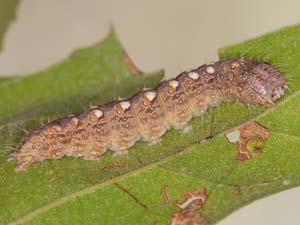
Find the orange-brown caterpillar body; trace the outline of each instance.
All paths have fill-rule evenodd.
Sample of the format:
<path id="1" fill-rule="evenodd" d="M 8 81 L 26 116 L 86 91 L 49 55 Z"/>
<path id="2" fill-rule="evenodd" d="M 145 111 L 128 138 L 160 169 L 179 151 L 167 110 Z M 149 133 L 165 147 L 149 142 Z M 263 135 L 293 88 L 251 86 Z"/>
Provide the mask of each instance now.
<path id="1" fill-rule="evenodd" d="M 98 106 L 76 115 L 58 119 L 35 129 L 25 136 L 16 151 L 11 158 L 17 160 L 16 171 L 23 171 L 32 163 L 49 159 L 58 159 L 64 156 L 82 157 L 87 160 L 96 160 L 109 149 L 113 151 L 118 155 L 126 154 L 128 149 L 140 139 L 150 143 L 157 143 L 166 131 L 171 128 L 184 130 L 188 128 L 188 124 L 192 117 L 199 116 L 206 112 L 208 107 L 215 106 L 224 101 L 233 101 L 238 100 L 248 105 L 273 105 L 275 100 L 281 97 L 287 87 L 285 79 L 271 64 L 241 58 L 220 61 L 209 65 L 203 65 L 196 69 L 188 72 L 183 72 L 173 79 L 161 82 L 155 89 L 140 92 L 128 99 L 111 102 L 102 106 Z"/>

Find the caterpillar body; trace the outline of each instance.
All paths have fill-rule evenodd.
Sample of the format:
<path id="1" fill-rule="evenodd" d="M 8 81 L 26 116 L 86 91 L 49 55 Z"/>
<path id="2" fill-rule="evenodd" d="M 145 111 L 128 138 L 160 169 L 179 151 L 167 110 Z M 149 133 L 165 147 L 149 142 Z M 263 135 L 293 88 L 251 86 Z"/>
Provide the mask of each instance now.
<path id="1" fill-rule="evenodd" d="M 116 155 L 126 154 L 128 149 L 140 139 L 153 144 L 159 142 L 160 138 L 167 130 L 171 128 L 184 130 L 188 128 L 188 124 L 192 117 L 200 116 L 205 113 L 208 107 L 216 106 L 223 101 L 240 101 L 247 105 L 255 105 L 259 104 L 269 106 L 273 105 L 276 100 L 282 96 L 287 87 L 285 77 L 271 65 L 265 62 L 240 58 L 236 59 L 222 60 L 213 64 L 203 65 L 196 69 L 181 73 L 174 79 L 163 81 L 153 90 L 144 90 L 127 99 L 114 101 L 101 106 L 94 107 L 79 114 L 62 118 L 48 123 L 32 130 L 24 137 L 11 158 L 17 161 L 16 171 L 24 171 L 31 163 L 42 161 L 46 159 L 58 159 L 64 156 L 82 157 L 87 160 L 96 160 L 109 149 Z"/>

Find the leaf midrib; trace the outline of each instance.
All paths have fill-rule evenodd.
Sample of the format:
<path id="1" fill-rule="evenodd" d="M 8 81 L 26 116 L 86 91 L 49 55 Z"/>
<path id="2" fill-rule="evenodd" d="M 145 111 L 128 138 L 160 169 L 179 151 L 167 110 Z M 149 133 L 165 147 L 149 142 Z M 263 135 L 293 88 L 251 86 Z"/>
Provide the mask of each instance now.
<path id="1" fill-rule="evenodd" d="M 8 225 L 13 225 L 22 224 L 30 220 L 38 215 L 64 203 L 72 200 L 80 196 L 94 192 L 99 189 L 112 184 L 130 176 L 147 171 L 155 167 L 156 166 L 183 155 L 193 150 L 195 146 L 199 145 L 199 143 L 194 143 L 184 148 L 180 151 L 170 156 L 158 161 L 153 163 L 115 177 L 98 184 L 93 185 L 75 192 L 69 194 L 46 204 L 45 205 L 34 210 L 13 221 L 9 222 Z M 300 96 L 300 89 L 287 97 L 280 102 L 275 106 L 266 110 L 255 117 L 249 121 L 253 120 L 257 120 L 261 118 L 270 113 L 279 107 L 284 105 L 288 102 L 295 97 Z M 221 132 L 217 134 L 212 138 L 215 138 L 224 135 L 228 131 L 236 128 L 240 126 L 240 124 L 236 126 Z M 205 140 L 205 138 L 202 139 Z"/>

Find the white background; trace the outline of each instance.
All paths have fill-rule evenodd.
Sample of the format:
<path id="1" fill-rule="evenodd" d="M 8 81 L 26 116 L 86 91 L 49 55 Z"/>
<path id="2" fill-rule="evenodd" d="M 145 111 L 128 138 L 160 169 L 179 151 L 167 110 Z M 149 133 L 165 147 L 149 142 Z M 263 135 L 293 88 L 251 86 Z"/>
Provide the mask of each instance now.
<path id="1" fill-rule="evenodd" d="M 104 38 L 112 23 L 123 45 L 135 62 L 142 70 L 150 72 L 160 68 L 164 68 L 168 77 L 172 77 L 183 71 L 217 59 L 217 48 L 241 41 L 287 25 L 298 23 L 300 19 L 300 1 L 254 0 L 250 1 L 234 0 L 219 1 L 213 0 L 166 1 L 158 0 L 147 1 L 137 0 L 132 1 L 100 0 L 23 0 L 18 8 L 17 19 L 10 27 L 5 37 L 4 49 L 0 54 L 0 75 L 6 75 L 27 74 L 47 67 L 66 58 L 74 49 L 88 46 Z M 273 225 L 300 224 L 300 189 L 296 188 L 255 202 L 234 213 L 219 223 L 221 225 Z"/>

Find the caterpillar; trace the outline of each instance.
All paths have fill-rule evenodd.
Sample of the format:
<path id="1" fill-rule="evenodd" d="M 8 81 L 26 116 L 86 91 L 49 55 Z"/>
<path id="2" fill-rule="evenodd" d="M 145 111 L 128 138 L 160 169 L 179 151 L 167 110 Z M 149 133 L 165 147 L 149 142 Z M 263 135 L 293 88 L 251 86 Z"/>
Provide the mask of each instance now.
<path id="1" fill-rule="evenodd" d="M 167 130 L 172 128 L 184 131 L 188 129 L 191 118 L 200 116 L 206 112 L 208 108 L 216 106 L 223 101 L 239 101 L 249 106 L 256 105 L 272 106 L 276 100 L 282 96 L 287 86 L 285 77 L 273 66 L 265 62 L 241 58 L 221 60 L 211 64 L 205 64 L 193 70 L 179 74 L 176 78 L 163 81 L 154 89 L 141 91 L 128 99 L 113 101 L 101 106 L 93 107 L 76 115 L 64 117 L 48 123 L 34 129 L 25 136 L 10 158 L 17 161 L 16 171 L 23 171 L 34 162 L 38 162 L 48 159 L 59 159 L 65 156 L 82 157 L 86 160 L 96 160 L 109 149 L 113 151 L 115 156 L 126 154 L 128 149 L 134 145 L 136 141 L 142 140 L 151 144 L 158 143 L 161 137 Z"/>

